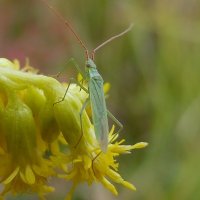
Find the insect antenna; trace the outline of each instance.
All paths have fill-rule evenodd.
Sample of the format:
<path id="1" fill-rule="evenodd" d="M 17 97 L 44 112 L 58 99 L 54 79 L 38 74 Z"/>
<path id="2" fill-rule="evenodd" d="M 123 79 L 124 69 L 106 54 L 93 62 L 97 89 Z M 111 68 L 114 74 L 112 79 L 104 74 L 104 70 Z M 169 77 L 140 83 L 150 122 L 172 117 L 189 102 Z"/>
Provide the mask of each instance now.
<path id="1" fill-rule="evenodd" d="M 108 43 L 109 43 L 113 40 L 122 36 L 131 30 L 133 26 L 133 24 L 130 24 L 130 25 L 127 29 L 122 32 L 118 34 L 113 36 L 98 46 L 94 49 L 92 51 L 91 56 L 92 60 L 94 60 L 94 56 L 97 50 L 98 50 L 102 47 L 106 45 Z"/>
<path id="2" fill-rule="evenodd" d="M 88 50 L 86 46 L 80 38 L 70 23 L 70 22 L 65 19 L 54 7 L 49 4 L 47 0 L 40 0 L 43 1 L 45 4 L 57 17 L 58 18 L 65 24 L 68 29 L 69 27 L 69 29 L 75 37 L 76 38 L 78 42 L 84 50 L 85 52 L 86 58 L 88 61 L 89 55 Z"/>

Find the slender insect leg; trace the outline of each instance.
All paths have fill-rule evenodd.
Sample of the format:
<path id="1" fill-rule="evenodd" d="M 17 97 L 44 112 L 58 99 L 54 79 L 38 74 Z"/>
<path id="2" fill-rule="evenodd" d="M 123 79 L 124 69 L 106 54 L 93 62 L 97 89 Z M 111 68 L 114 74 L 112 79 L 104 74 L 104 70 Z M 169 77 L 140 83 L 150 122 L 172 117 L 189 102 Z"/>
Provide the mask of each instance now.
<path id="1" fill-rule="evenodd" d="M 67 62 L 65 66 L 61 69 L 62 70 L 52 77 L 59 77 L 65 70 L 68 65 L 73 64 L 73 65 L 76 69 L 81 75 L 83 78 L 84 80 L 85 75 L 81 69 L 78 64 L 75 60 L 74 58 L 70 58 Z"/>
<path id="2" fill-rule="evenodd" d="M 85 75 L 81 69 L 78 64 L 75 60 L 74 58 L 69 59 L 72 60 L 70 62 L 74 65 L 77 70 L 81 75 L 83 78 L 84 80 L 86 76 Z"/>
<path id="3" fill-rule="evenodd" d="M 118 121 L 112 113 L 108 110 L 107 109 L 107 113 L 110 118 L 119 126 L 119 131 L 118 129 L 117 134 L 120 133 L 123 128 L 123 127 L 122 123 Z"/>
<path id="4" fill-rule="evenodd" d="M 82 116 L 83 112 L 88 105 L 89 101 L 89 98 L 87 98 L 83 104 L 81 110 L 79 114 L 80 120 L 81 131 L 81 135 L 79 139 L 78 140 L 77 145 L 76 143 L 75 148 L 77 147 L 77 146 L 80 142 L 83 136 L 83 129 Z"/>
<path id="5" fill-rule="evenodd" d="M 116 133 L 116 134 L 120 133 L 123 128 L 123 126 L 120 121 L 119 123 L 119 119 L 118 121 L 113 114 L 108 110 L 107 109 L 107 113 L 110 118 L 119 126 L 119 129 Z M 102 152 L 101 150 L 93 159 L 92 162 L 92 169 L 95 176 L 94 163 L 95 161 L 99 156 Z"/>
<path id="6" fill-rule="evenodd" d="M 67 64 L 67 65 L 71 63 L 73 64 L 73 65 L 76 69 L 81 75 L 82 77 L 81 84 L 83 84 L 83 82 L 86 76 L 85 75 L 83 72 L 74 58 L 70 58 Z M 80 92 L 82 88 L 80 86 Z"/>
<path id="7" fill-rule="evenodd" d="M 95 160 L 99 157 L 102 152 L 101 150 L 92 160 L 92 169 L 95 176 L 96 174 L 94 168 L 94 164 Z"/>
<path id="8" fill-rule="evenodd" d="M 53 107 L 56 103 L 57 104 L 61 102 L 64 101 L 65 98 L 70 86 L 73 82 L 75 83 L 82 89 L 87 93 L 88 93 L 88 90 L 75 79 L 74 78 L 70 78 L 70 80 L 67 88 L 64 94 L 64 95 L 61 100 L 58 101 L 53 104 Z"/>
<path id="9" fill-rule="evenodd" d="M 83 86 L 83 83 L 86 77 L 85 73 L 83 73 L 83 72 L 76 61 L 75 60 L 74 58 L 71 58 L 71 61 L 74 65 L 77 70 L 81 75 L 82 77 L 81 83 Z M 80 92 L 82 88 L 83 87 L 80 87 Z"/>

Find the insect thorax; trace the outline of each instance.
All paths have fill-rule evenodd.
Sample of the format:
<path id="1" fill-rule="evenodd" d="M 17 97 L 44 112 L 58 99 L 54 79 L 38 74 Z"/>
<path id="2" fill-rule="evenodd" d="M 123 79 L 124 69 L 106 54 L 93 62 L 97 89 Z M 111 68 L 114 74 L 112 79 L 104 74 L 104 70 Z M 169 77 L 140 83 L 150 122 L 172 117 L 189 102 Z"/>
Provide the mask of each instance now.
<path id="1" fill-rule="evenodd" d="M 93 60 L 92 59 L 88 59 L 86 62 L 86 72 L 88 79 L 94 78 L 94 77 L 98 78 L 102 78 L 101 77 Z"/>

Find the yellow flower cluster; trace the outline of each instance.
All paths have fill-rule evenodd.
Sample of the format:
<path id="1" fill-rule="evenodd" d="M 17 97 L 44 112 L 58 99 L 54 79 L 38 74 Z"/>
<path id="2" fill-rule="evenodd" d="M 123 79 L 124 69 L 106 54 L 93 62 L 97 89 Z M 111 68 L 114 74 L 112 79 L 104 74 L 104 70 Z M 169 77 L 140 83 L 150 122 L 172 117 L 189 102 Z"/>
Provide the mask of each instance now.
<path id="1" fill-rule="evenodd" d="M 121 184 L 130 189 L 135 190 L 135 187 L 130 183 L 125 181 L 118 172 L 118 165 L 116 158 L 121 154 L 130 153 L 130 150 L 144 147 L 148 144 L 143 142 L 132 145 L 126 145 L 122 144 L 125 140 L 117 141 L 118 135 L 114 134 L 114 126 L 110 132 L 108 149 L 106 153 L 101 152 L 100 148 L 95 136 L 93 126 L 85 110 L 82 117 L 83 125 L 83 137 L 81 132 L 79 112 L 87 95 L 75 85 L 70 86 L 69 92 L 67 94 L 65 100 L 57 104 L 54 103 L 63 97 L 66 87 L 53 78 L 37 74 L 35 70 L 27 64 L 24 68 L 20 68 L 18 61 L 12 62 L 4 58 L 0 58 L 0 182 L 4 189 L 0 194 L 0 198 L 4 198 L 7 193 L 17 194 L 24 193 L 37 193 L 40 199 L 45 199 L 44 194 L 54 191 L 54 188 L 48 185 L 48 179 L 53 176 L 66 179 L 73 182 L 72 187 L 66 198 L 67 200 L 71 199 L 75 188 L 79 183 L 84 182 L 91 184 L 94 182 L 100 182 L 116 196 L 117 192 L 114 186 L 109 180 Z"/>

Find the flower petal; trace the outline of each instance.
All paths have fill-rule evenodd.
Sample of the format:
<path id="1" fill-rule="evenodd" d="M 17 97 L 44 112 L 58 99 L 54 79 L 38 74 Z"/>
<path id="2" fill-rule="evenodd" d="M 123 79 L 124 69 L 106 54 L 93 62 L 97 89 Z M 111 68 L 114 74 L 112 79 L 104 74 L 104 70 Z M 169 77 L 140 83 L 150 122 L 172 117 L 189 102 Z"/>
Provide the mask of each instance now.
<path id="1" fill-rule="evenodd" d="M 30 166 L 28 165 L 27 164 L 25 171 L 25 176 L 28 184 L 30 184 L 30 185 L 35 183 L 35 176 Z"/>
<path id="2" fill-rule="evenodd" d="M 8 178 L 3 181 L 3 184 L 7 184 L 11 182 L 17 175 L 19 171 L 19 167 L 17 167 L 10 175 Z"/>

